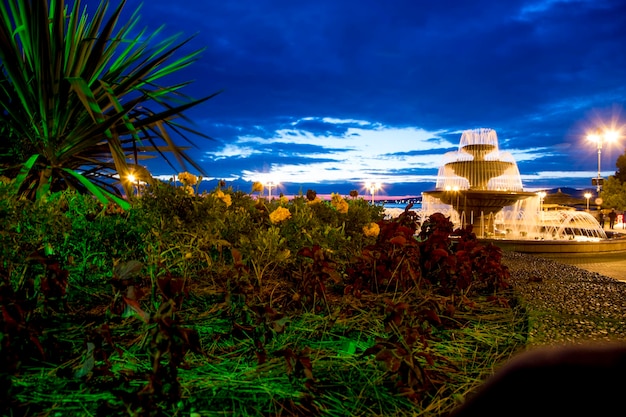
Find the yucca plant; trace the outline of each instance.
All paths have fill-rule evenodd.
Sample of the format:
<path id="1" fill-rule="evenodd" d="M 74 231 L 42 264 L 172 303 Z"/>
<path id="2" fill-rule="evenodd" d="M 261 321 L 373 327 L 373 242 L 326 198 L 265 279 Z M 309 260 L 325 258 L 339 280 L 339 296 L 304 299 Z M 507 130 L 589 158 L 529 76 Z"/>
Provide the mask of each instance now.
<path id="1" fill-rule="evenodd" d="M 139 9 L 135 10 L 125 24 L 120 23 L 124 0 L 109 14 L 109 0 L 101 0 L 91 19 L 78 0 L 71 7 L 62 0 L 4 0 L 0 5 L 0 173 L 14 180 L 15 193 L 38 199 L 49 192 L 67 188 L 92 193 L 104 203 L 114 201 L 122 205 L 128 204 L 119 196 L 131 194 L 132 184 L 120 180 L 137 170 L 145 172 L 139 164 L 141 159 L 160 157 L 173 167 L 172 156 L 183 169 L 189 164 L 199 171 L 204 172 L 184 151 L 193 143 L 187 135 L 207 136 L 192 129 L 183 112 L 215 96 L 217 92 L 196 100 L 180 91 L 190 83 L 165 84 L 165 79 L 196 61 L 201 51 L 182 53 L 181 49 L 191 38 L 181 40 L 179 35 L 168 37 L 163 36 L 161 27 L 152 32 L 137 29 Z M 175 139 L 185 141 L 185 146 L 179 145 Z"/>

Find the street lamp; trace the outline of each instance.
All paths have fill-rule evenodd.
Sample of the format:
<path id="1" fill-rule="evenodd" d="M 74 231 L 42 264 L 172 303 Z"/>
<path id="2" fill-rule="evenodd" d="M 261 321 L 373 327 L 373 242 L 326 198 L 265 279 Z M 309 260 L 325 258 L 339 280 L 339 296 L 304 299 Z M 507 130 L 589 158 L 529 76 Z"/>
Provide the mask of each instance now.
<path id="1" fill-rule="evenodd" d="M 592 195 L 590 192 L 586 192 L 584 195 L 584 196 L 586 199 L 586 208 L 588 212 L 589 210 L 589 201 Z"/>
<path id="2" fill-rule="evenodd" d="M 136 186 L 137 192 L 137 196 L 139 196 L 139 180 L 137 176 L 133 173 L 132 172 L 128 174 L 126 178 L 128 182 L 132 185 Z"/>
<path id="3" fill-rule="evenodd" d="M 380 189 L 381 188 L 381 184 L 377 182 L 378 183 L 373 182 L 369 183 L 369 182 L 365 184 L 365 186 L 369 191 L 371 194 L 371 201 L 373 205 L 374 203 L 374 198 L 376 191 Z"/>
<path id="4" fill-rule="evenodd" d="M 279 183 L 275 183 L 271 181 L 268 182 L 266 182 L 265 185 L 268 189 L 268 200 L 271 200 L 272 196 L 272 187 L 277 187 Z"/>
<path id="5" fill-rule="evenodd" d="M 598 129 L 595 133 L 586 135 L 588 140 L 597 144 L 597 162 L 598 166 L 597 177 L 595 180 L 597 188 L 598 196 L 601 190 L 602 181 L 601 170 L 601 154 L 602 146 L 604 142 L 612 142 L 616 141 L 619 136 L 618 132 L 612 131 L 608 131 L 602 132 Z"/>

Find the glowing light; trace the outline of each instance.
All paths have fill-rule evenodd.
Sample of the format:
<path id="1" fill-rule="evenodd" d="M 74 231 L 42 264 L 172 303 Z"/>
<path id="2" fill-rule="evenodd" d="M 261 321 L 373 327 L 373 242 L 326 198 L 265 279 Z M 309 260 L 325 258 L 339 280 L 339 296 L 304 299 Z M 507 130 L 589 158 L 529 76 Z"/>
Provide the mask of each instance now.
<path id="1" fill-rule="evenodd" d="M 589 210 L 589 201 L 592 195 L 590 192 L 586 192 L 584 195 L 584 196 L 586 199 L 586 208 L 588 212 Z"/>
<path id="2" fill-rule="evenodd" d="M 270 199 L 271 201 L 272 195 L 272 188 L 275 187 L 275 188 L 278 187 L 279 183 L 278 182 L 270 181 L 266 181 L 264 184 L 264 185 L 268 190 L 268 199 Z"/>
<path id="3" fill-rule="evenodd" d="M 596 131 L 595 133 L 591 133 L 587 135 L 587 139 L 592 142 L 597 143 L 600 148 L 604 142 L 614 142 L 618 140 L 620 136 L 619 132 L 612 130 L 604 132 Z"/>
<path id="4" fill-rule="evenodd" d="M 132 172 L 131 172 L 126 176 L 126 180 L 131 184 L 131 187 L 133 184 L 136 188 L 137 196 L 141 195 L 140 194 L 139 183 L 139 178 Z"/>
<path id="5" fill-rule="evenodd" d="M 374 199 L 376 191 L 380 190 L 382 187 L 380 183 L 378 182 L 366 182 L 365 184 L 365 188 L 368 189 L 371 195 L 371 201 L 373 205 L 374 203 Z"/>
<path id="6" fill-rule="evenodd" d="M 541 213 L 541 220 L 543 220 L 543 201 L 546 195 L 547 195 L 546 192 L 542 191 L 541 191 L 536 194 L 539 196 L 540 200 L 539 210 Z"/>
<path id="7" fill-rule="evenodd" d="M 597 177 L 591 181 L 596 183 L 598 195 L 600 193 L 602 185 L 603 180 L 601 174 L 601 154 L 602 146 L 604 142 L 613 142 L 617 141 L 620 136 L 620 132 L 613 130 L 608 130 L 602 131 L 598 128 L 596 131 L 587 135 L 587 140 L 597 144 L 597 164 L 598 166 Z"/>

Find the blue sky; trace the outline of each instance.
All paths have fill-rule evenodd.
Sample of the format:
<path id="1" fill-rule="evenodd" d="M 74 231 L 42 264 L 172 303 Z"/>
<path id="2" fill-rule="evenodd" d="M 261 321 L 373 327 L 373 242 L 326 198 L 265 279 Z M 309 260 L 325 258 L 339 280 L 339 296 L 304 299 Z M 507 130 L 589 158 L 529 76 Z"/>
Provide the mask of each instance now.
<path id="1" fill-rule="evenodd" d="M 189 46 L 194 49 L 206 48 L 197 62 L 179 74 L 181 79 L 194 81 L 189 91 L 199 98 L 223 89 L 223 93 L 188 112 L 195 128 L 213 137 L 213 141 L 198 139 L 190 155 L 201 164 L 210 179 L 225 179 L 239 188 L 240 180 L 272 180 L 285 184 L 283 192 L 291 194 L 313 188 L 320 192 L 348 193 L 368 180 L 380 181 L 388 194 L 415 194 L 432 189 L 444 153 L 456 150 L 463 129 L 495 128 L 501 149 L 511 153 L 517 162 L 525 189 L 568 187 L 592 189 L 590 179 L 598 174 L 596 146 L 585 139 L 588 132 L 598 128 L 620 128 L 626 121 L 626 3 L 622 0 L 473 1 L 455 0 L 318 0 L 314 1 L 258 0 L 173 2 L 162 0 L 150 0 L 141 7 L 141 24 L 155 28 L 165 23 L 166 32 L 194 36 Z M 626 137 L 620 143 L 603 147 L 602 170 L 604 176 L 615 173 L 615 159 L 625 151 Z M 147 166 L 156 174 L 171 175 L 171 170 L 154 163 Z M 132 11 L 141 2 L 128 0 L 125 10 Z"/>

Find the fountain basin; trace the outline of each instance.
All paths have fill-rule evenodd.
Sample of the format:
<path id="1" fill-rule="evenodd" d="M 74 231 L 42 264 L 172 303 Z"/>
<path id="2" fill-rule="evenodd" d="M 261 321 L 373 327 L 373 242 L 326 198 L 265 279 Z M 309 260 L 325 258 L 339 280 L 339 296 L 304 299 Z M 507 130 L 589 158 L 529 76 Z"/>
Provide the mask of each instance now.
<path id="1" fill-rule="evenodd" d="M 510 240 L 485 238 L 480 240 L 484 242 L 490 242 L 504 250 L 524 253 L 539 254 L 552 254 L 556 253 L 563 254 L 579 254 L 600 253 L 621 252 L 626 251 L 626 235 L 614 238 L 595 241 L 565 240 Z"/>
<path id="2" fill-rule="evenodd" d="M 528 192 L 481 190 L 473 190 L 448 191 L 432 191 L 424 192 L 424 195 L 432 196 L 440 200 L 444 204 L 449 205 L 458 212 L 472 213 L 478 218 L 481 214 L 487 216 L 498 212 L 504 207 L 515 204 L 517 201 L 531 197 L 535 197 L 537 193 Z"/>

